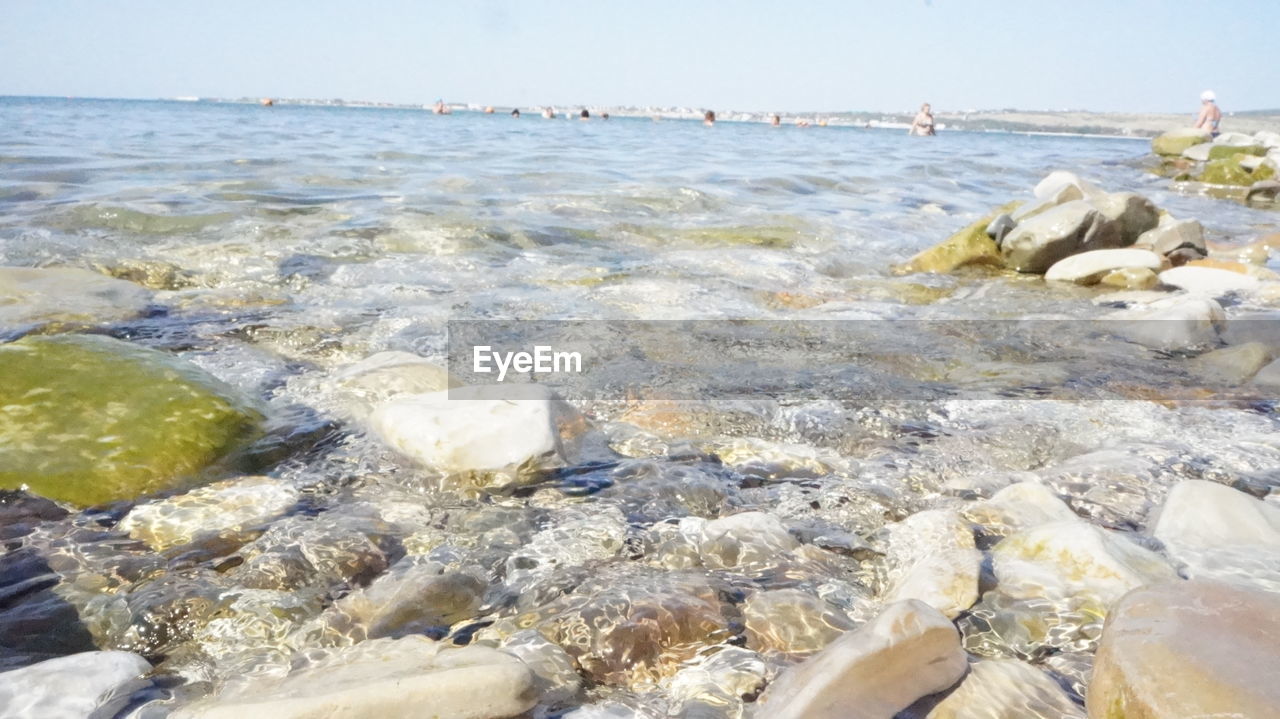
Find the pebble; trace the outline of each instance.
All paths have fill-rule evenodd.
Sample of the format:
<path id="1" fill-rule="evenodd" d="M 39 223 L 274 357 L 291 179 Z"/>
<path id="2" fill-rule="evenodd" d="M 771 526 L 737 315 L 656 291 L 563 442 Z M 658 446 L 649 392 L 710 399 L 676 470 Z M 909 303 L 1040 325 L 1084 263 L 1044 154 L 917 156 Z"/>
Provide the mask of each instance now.
<path id="1" fill-rule="evenodd" d="M 92 715 L 106 695 L 151 671 L 151 666 L 142 656 L 122 651 L 93 651 L 64 656 L 0 673 L 0 717 L 7 719 L 84 719 Z"/>

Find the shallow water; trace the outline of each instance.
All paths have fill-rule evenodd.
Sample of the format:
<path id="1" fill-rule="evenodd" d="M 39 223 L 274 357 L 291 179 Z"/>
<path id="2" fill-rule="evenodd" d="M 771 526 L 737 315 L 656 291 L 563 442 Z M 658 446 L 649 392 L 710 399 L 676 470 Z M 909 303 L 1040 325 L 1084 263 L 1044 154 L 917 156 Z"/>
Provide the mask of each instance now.
<path id="1" fill-rule="evenodd" d="M 153 313 L 103 328 L 118 337 L 177 352 L 268 405 L 274 422 L 323 439 L 263 470 L 302 491 L 305 499 L 263 532 L 160 554 L 113 531 L 123 509 L 70 515 L 7 545 L 8 571 L 25 582 L 21 557 L 35 558 L 61 581 L 59 593 L 92 628 L 93 644 L 139 651 L 160 665 L 159 677 L 120 712 L 158 698 L 157 708 L 288 664 L 291 651 L 370 638 L 373 622 L 339 600 L 378 577 L 421 565 L 457 584 L 422 631 L 454 641 L 527 642 L 516 630 L 536 624 L 562 639 L 588 685 L 540 708 L 546 716 L 591 700 L 649 715 L 734 716 L 743 703 L 691 680 L 717 648 L 742 643 L 743 602 L 753 592 L 798 590 L 823 600 L 843 628 L 875 615 L 884 569 L 877 553 L 882 526 L 925 508 L 956 508 L 1016 478 L 1041 477 L 1081 515 L 1103 526 L 1140 533 L 1171 483 L 1181 478 L 1210 478 L 1266 495 L 1280 454 L 1272 405 L 1200 406 L 1138 402 L 935 401 L 929 402 L 744 401 L 668 411 L 606 401 L 584 402 L 625 460 L 561 473 L 512 496 L 456 495 L 350 426 L 331 387 L 335 369 L 379 351 L 404 350 L 442 361 L 450 319 L 820 319 L 1094 317 L 1093 292 L 983 276 L 893 278 L 887 268 L 1012 198 L 1023 199 L 1049 170 L 1070 169 L 1112 191 L 1137 190 L 1180 217 L 1200 218 L 1214 240 L 1243 242 L 1276 226 L 1278 215 L 1208 198 L 1178 195 L 1142 168 L 1145 141 L 948 132 L 929 140 L 889 131 L 623 119 L 576 121 L 376 109 L 0 98 L 0 265 L 128 269 L 157 290 Z M 1045 668 L 1087 665 L 1097 627 L 1073 607 L 1049 607 L 1062 635 L 1030 651 L 1021 638 L 1000 635 L 999 602 L 993 597 L 966 627 L 966 646 L 976 653 L 1036 660 Z M 727 560 L 674 529 L 683 518 L 711 518 L 747 509 L 777 517 L 805 544 Z M 677 617 L 674 641 L 628 645 L 628 633 L 582 630 L 625 624 L 636 612 Z M 765 653 L 741 660 L 761 676 L 796 658 Z M 0 658 L 21 664 L 46 650 L 27 647 Z M 1016 371 L 995 356 L 978 374 Z M 801 618 L 795 632 L 829 638 Z"/>

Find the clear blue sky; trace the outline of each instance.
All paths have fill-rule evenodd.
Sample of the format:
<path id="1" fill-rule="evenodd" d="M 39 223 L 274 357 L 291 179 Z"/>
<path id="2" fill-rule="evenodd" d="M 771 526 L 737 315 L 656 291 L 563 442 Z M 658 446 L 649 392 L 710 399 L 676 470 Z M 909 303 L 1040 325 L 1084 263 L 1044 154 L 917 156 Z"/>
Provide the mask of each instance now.
<path id="1" fill-rule="evenodd" d="M 365 0 L 0 0 L 0 93 L 107 97 L 260 96 L 363 99 L 422 103 L 436 100 L 527 106 L 538 104 L 667 105 L 759 110 L 905 110 L 927 99 L 938 109 L 988 108 L 1194 111 L 1200 90 L 1213 88 L 1225 110 L 1280 108 L 1280 85 L 1275 72 L 1280 29 L 1280 0 L 1065 0 L 811 0 Z"/>

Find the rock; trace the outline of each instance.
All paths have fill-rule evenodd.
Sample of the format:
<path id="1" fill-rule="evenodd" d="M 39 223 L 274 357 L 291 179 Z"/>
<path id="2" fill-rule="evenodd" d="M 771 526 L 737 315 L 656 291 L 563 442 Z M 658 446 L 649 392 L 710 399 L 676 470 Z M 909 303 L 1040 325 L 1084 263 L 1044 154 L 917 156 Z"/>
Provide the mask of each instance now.
<path id="1" fill-rule="evenodd" d="M 1257 144 L 1254 137 L 1244 133 L 1230 132 L 1224 132 L 1213 138 L 1213 145 L 1221 147 L 1243 147 Z"/>
<path id="2" fill-rule="evenodd" d="M 174 712 L 173 719 L 243 719 L 247 717 L 271 717 L 275 719 L 298 719 L 378 717 L 382 719 L 416 719 L 429 710 L 432 716 L 453 719 L 496 719 L 520 716 L 538 702 L 531 670 L 510 654 L 479 646 L 452 648 L 416 635 L 399 639 L 377 639 L 324 652 L 314 651 L 296 660 L 285 677 L 265 676 L 251 677 L 234 691 Z"/>
<path id="3" fill-rule="evenodd" d="M 1154 271 L 1144 268 L 1127 268 L 1109 271 L 1100 278 L 1099 283 L 1101 285 L 1129 290 L 1142 290 L 1149 289 L 1158 284 L 1158 277 Z"/>
<path id="4" fill-rule="evenodd" d="M 1115 270 L 1136 269 L 1159 270 L 1162 265 L 1162 258 L 1152 251 L 1145 249 L 1103 249 L 1076 254 L 1058 261 L 1045 272 L 1046 281 L 1060 281 L 1086 285 L 1096 284 L 1105 275 Z"/>
<path id="5" fill-rule="evenodd" d="M 1156 227 L 1141 234 L 1135 242 L 1135 246 L 1148 249 L 1160 255 L 1166 255 L 1178 249 L 1187 248 L 1195 249 L 1202 255 L 1207 253 L 1203 226 L 1197 220 L 1175 220 L 1165 214 Z"/>
<path id="6" fill-rule="evenodd" d="M 1225 314 L 1220 304 L 1211 298 L 1200 296 L 1174 296 L 1150 302 L 1142 306 L 1116 311 L 1105 316 L 1111 323 L 1109 327 L 1111 331 L 1127 340 L 1165 351 L 1208 346 L 1217 342 L 1219 325 L 1225 321 Z"/>
<path id="7" fill-rule="evenodd" d="M 1135 193 L 1123 192 L 1103 195 L 1092 199 L 1092 203 L 1101 213 L 1107 222 L 1116 225 L 1119 229 L 1121 246 L 1129 246 L 1135 243 L 1142 234 L 1158 226 L 1160 213 L 1150 200 Z"/>
<path id="8" fill-rule="evenodd" d="M 42 496 L 82 506 L 134 497 L 175 486 L 250 439 L 262 417 L 247 399 L 203 370 L 170 355 L 103 336 L 30 337 L 0 346 L 0 363 L 5 369 L 5 380 L 0 386 L 0 489 L 27 486 Z"/>
<path id="9" fill-rule="evenodd" d="M 1210 151 L 1216 146 L 1212 143 L 1208 142 L 1190 146 L 1181 153 L 1181 157 L 1197 162 L 1207 162 L 1210 157 Z"/>
<path id="10" fill-rule="evenodd" d="M 1005 213 L 997 216 L 987 225 L 986 234 L 998 245 L 1002 242 L 1005 237 L 1017 225 L 1010 214 Z"/>
<path id="11" fill-rule="evenodd" d="M 1005 239 L 1001 246 L 1001 252 L 1007 265 L 1021 272 L 1042 273 L 1059 260 L 1071 255 L 1088 250 L 1120 246 L 1120 238 L 1114 227 L 1103 222 L 1100 213 L 1083 199 L 1054 207 L 1020 223 Z"/>
<path id="12" fill-rule="evenodd" d="M 1190 147 L 1203 143 L 1211 142 L 1212 138 L 1208 131 L 1192 128 L 1180 128 L 1162 134 L 1152 140 L 1152 150 L 1155 154 L 1169 156 L 1177 156 Z"/>
<path id="13" fill-rule="evenodd" d="M 1246 155 L 1239 157 L 1237 161 L 1242 168 L 1248 171 L 1252 174 L 1262 167 L 1265 162 L 1264 157 Z"/>
<path id="14" fill-rule="evenodd" d="M 1261 589 L 1280 592 L 1280 508 L 1230 487 L 1203 480 L 1184 480 L 1173 487 L 1153 522 L 1152 534 L 1164 543 L 1170 555 L 1183 564 L 1187 574 L 1193 578 L 1214 579 L 1252 585 Z"/>
<path id="15" fill-rule="evenodd" d="M 1280 360 L 1275 360 L 1264 367 L 1255 374 L 1251 381 L 1251 385 L 1268 391 L 1275 391 L 1280 390 Z"/>
<path id="16" fill-rule="evenodd" d="M 799 545 L 798 540 L 791 536 L 776 516 L 762 512 L 749 511 L 709 521 L 698 517 L 685 517 L 679 521 L 679 531 L 696 549 L 702 565 L 710 569 L 741 568 L 772 565 L 777 560 L 779 553 L 796 549 Z"/>
<path id="17" fill-rule="evenodd" d="M 35 324 L 52 323 L 56 325 L 90 326 L 134 318 L 144 312 L 152 300 L 152 293 L 130 282 L 111 278 L 90 271 L 72 268 L 57 268 L 39 269 L 15 267 L 0 267 L 0 328 L 12 328 Z"/>
<path id="18" fill-rule="evenodd" d="M 992 552 L 993 569 L 1003 594 L 1016 598 L 1068 599 L 1085 595 L 1095 600 L 1104 609 L 1130 590 L 1140 586 L 1174 578 L 1175 572 L 1163 558 L 1129 540 L 1122 534 L 1105 530 L 1078 519 L 1040 525 L 1009 536 L 996 545 Z"/>
<path id="19" fill-rule="evenodd" d="M 1074 520 L 1078 517 L 1050 488 L 1037 481 L 1027 481 L 1014 484 L 1001 490 L 989 499 L 968 507 L 964 513 L 969 519 L 985 527 L 994 534 L 1005 535 L 1049 523 Z"/>
<path id="20" fill-rule="evenodd" d="M 1077 190 L 1078 196 L 1070 199 L 1081 199 L 1097 195 L 1105 194 L 1099 187 L 1071 172 L 1059 170 L 1052 172 L 1038 183 L 1033 190 L 1034 197 L 1042 200 L 1058 196 L 1063 186 L 1071 186 Z"/>
<path id="21" fill-rule="evenodd" d="M 757 592 L 751 595 L 743 606 L 747 643 L 750 649 L 760 652 L 778 652 L 798 657 L 807 656 L 821 650 L 842 634 L 854 628 L 856 624 L 845 614 L 827 602 L 809 593 L 796 589 L 779 589 Z"/>
<path id="22" fill-rule="evenodd" d="M 887 561 L 889 565 L 885 603 L 911 599 L 923 601 L 949 618 L 954 618 L 974 604 L 978 596 L 978 578 L 982 557 L 975 547 L 973 532 L 967 521 L 954 512 L 943 510 L 927 510 L 916 513 L 897 523 L 886 526 L 888 541 Z"/>
<path id="23" fill-rule="evenodd" d="M 437 392 L 457 387 L 459 383 L 451 377 L 446 369 L 410 353 L 393 351 L 377 353 L 344 368 L 334 375 L 334 383 L 349 414 L 362 422 L 375 406 L 399 396 Z"/>
<path id="24" fill-rule="evenodd" d="M 1078 185 L 1070 183 L 1052 185 L 1043 197 L 1037 196 L 1037 200 L 1020 207 L 1011 214 L 1011 218 L 1016 225 L 1047 210 L 1069 202 L 1086 199 L 1086 194 Z"/>
<path id="25" fill-rule="evenodd" d="M 256 528 L 283 514 L 298 502 L 300 495 L 298 491 L 283 481 L 266 477 L 244 477 L 214 483 L 183 494 L 135 507 L 119 524 L 118 528 L 143 541 L 159 552 L 173 546 L 191 543 L 198 538 L 237 533 Z"/>
<path id="26" fill-rule="evenodd" d="M 191 273 L 171 263 L 160 261 L 136 259 L 118 259 L 105 263 L 95 263 L 95 269 L 102 273 L 118 279 L 125 280 L 153 290 L 177 290 L 190 287 L 195 284 Z"/>
<path id="27" fill-rule="evenodd" d="M 1254 133 L 1254 139 L 1259 144 L 1270 149 L 1280 148 L 1280 133 L 1265 130 Z"/>
<path id="28" fill-rule="evenodd" d="M 925 697 L 895 719 L 1084 719 L 1085 713 L 1052 678 L 1044 672 L 1021 661 L 1002 659 L 975 661 L 961 683 L 943 697 Z"/>
<path id="29" fill-rule="evenodd" d="M 1171 252 L 1166 255 L 1166 259 L 1168 259 L 1172 267 L 1179 267 L 1196 260 L 1204 258 L 1205 255 L 1201 252 L 1192 248 L 1183 248 Z"/>
<path id="30" fill-rule="evenodd" d="M 915 255 L 906 262 L 893 268 L 894 273 L 899 275 L 925 272 L 932 273 L 948 273 L 965 266 L 974 265 L 1000 266 L 1002 262 L 999 248 L 987 233 L 987 229 L 996 218 L 1015 209 L 1018 203 L 1011 203 L 1000 208 L 992 214 L 966 227 L 940 243 Z"/>
<path id="31" fill-rule="evenodd" d="M 535 685 L 541 704 L 558 704 L 571 699 L 578 694 L 582 684 L 582 678 L 578 673 L 572 657 L 559 646 L 535 630 L 523 630 L 504 639 L 499 649 L 520 659 L 534 673 Z"/>
<path id="32" fill-rule="evenodd" d="M 1236 153 L 1229 157 L 1210 160 L 1195 179 L 1200 182 L 1208 184 L 1231 186 L 1242 186 L 1247 187 L 1259 181 L 1272 179 L 1275 175 L 1275 171 L 1265 164 L 1252 173 L 1240 164 L 1241 153 Z"/>
<path id="33" fill-rule="evenodd" d="M 1276 357 L 1275 349 L 1260 342 L 1245 343 L 1211 351 L 1194 358 L 1189 362 L 1193 372 L 1211 383 L 1235 386 L 1245 383 Z"/>
<path id="34" fill-rule="evenodd" d="M 677 673 L 668 684 L 667 688 L 672 701 L 668 716 L 692 719 L 719 717 L 739 717 L 743 716 L 744 698 L 756 696 L 764 684 L 769 670 L 765 662 L 757 653 L 729 645 L 708 656 L 700 657 Z"/>
<path id="35" fill-rule="evenodd" d="M 55 658 L 21 668 L 0 673 L 0 715 L 7 719 L 84 719 L 92 715 L 106 696 L 151 670 L 151 665 L 142 657 L 131 653 L 116 651 L 91 651 Z"/>
<path id="36" fill-rule="evenodd" d="M 765 690 L 756 704 L 752 716 L 761 719 L 889 719 L 921 697 L 947 689 L 964 675 L 967 664 L 955 627 L 942 615 L 921 601 L 910 600 L 888 605 L 878 617 L 859 629 L 845 634 L 811 658 L 784 671 Z"/>
<path id="37" fill-rule="evenodd" d="M 1096 194 L 1085 200 L 1069 201 L 1021 221 L 1000 246 L 1006 265 L 1023 272 L 1042 273 L 1059 260 L 1081 252 L 1130 246 L 1144 232 L 1157 226 L 1158 214 L 1151 201 L 1133 193 Z"/>
<path id="38" fill-rule="evenodd" d="M 1280 194 L 1280 181 L 1267 179 L 1255 182 L 1250 188 L 1246 196 L 1246 202 L 1275 200 Z"/>
<path id="39" fill-rule="evenodd" d="M 1175 268 L 1159 273 L 1158 278 L 1164 284 L 1182 289 L 1194 295 L 1213 297 L 1220 297 L 1235 293 L 1248 292 L 1257 288 L 1259 281 L 1252 277 L 1225 269 L 1206 267 L 1184 266 Z"/>
<path id="40" fill-rule="evenodd" d="M 367 586 L 345 596 L 336 602 L 326 622 L 350 635 L 352 626 L 361 638 L 395 638 L 445 629 L 456 622 L 475 616 L 487 585 L 482 579 L 464 572 L 444 572 L 440 566 L 401 561 Z"/>
<path id="41" fill-rule="evenodd" d="M 585 578 L 568 593 L 495 622 L 476 636 L 481 640 L 499 640 L 526 629 L 534 629 L 572 655 L 585 676 L 601 684 L 636 687 L 649 685 L 672 675 L 707 647 L 727 641 L 741 629 L 735 607 L 727 602 L 731 588 L 704 573 L 652 569 L 627 562 L 584 573 Z M 534 595 L 526 594 L 526 601 L 537 601 Z"/>
<path id="42" fill-rule="evenodd" d="M 1249 157 L 1264 157 L 1267 153 L 1267 149 L 1260 145 L 1223 145 L 1215 142 L 1208 154 L 1208 159 L 1212 160 L 1227 159 L 1242 155 Z"/>
<path id="43" fill-rule="evenodd" d="M 1280 716 L 1280 683 L 1274 682 L 1274 668 L 1280 664 L 1280 596 L 1205 580 L 1167 583 L 1134 591 L 1119 603 L 1108 619 L 1098 651 L 1086 701 L 1090 717 L 1098 719 L 1185 719 L 1189 717 L 1231 717 L 1235 719 L 1261 719 Z"/>
<path id="44" fill-rule="evenodd" d="M 405 396 L 378 404 L 368 419 L 372 430 L 389 446 L 404 456 L 447 474 L 500 473 L 517 480 L 532 473 L 573 463 L 581 456 L 583 437 L 589 433 L 585 418 L 550 389 L 540 385 L 483 385 L 431 393 Z"/>

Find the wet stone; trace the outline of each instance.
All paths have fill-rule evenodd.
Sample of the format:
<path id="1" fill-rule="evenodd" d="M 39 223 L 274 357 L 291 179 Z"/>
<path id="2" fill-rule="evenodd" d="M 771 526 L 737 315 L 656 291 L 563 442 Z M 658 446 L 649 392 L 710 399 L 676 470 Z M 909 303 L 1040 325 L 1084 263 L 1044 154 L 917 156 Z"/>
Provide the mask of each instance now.
<path id="1" fill-rule="evenodd" d="M 856 623 L 846 614 L 822 599 L 807 592 L 795 589 L 779 589 L 752 593 L 741 608 L 746 628 L 747 647 L 760 652 L 778 652 L 795 657 L 803 657 L 817 652 L 845 632 L 855 628 Z"/>
<path id="2" fill-rule="evenodd" d="M 980 660 L 970 664 L 969 671 L 957 686 L 943 695 L 927 697 L 899 715 L 896 719 L 1085 719 L 1085 713 L 1051 677 L 1037 668 L 1016 660 Z"/>

